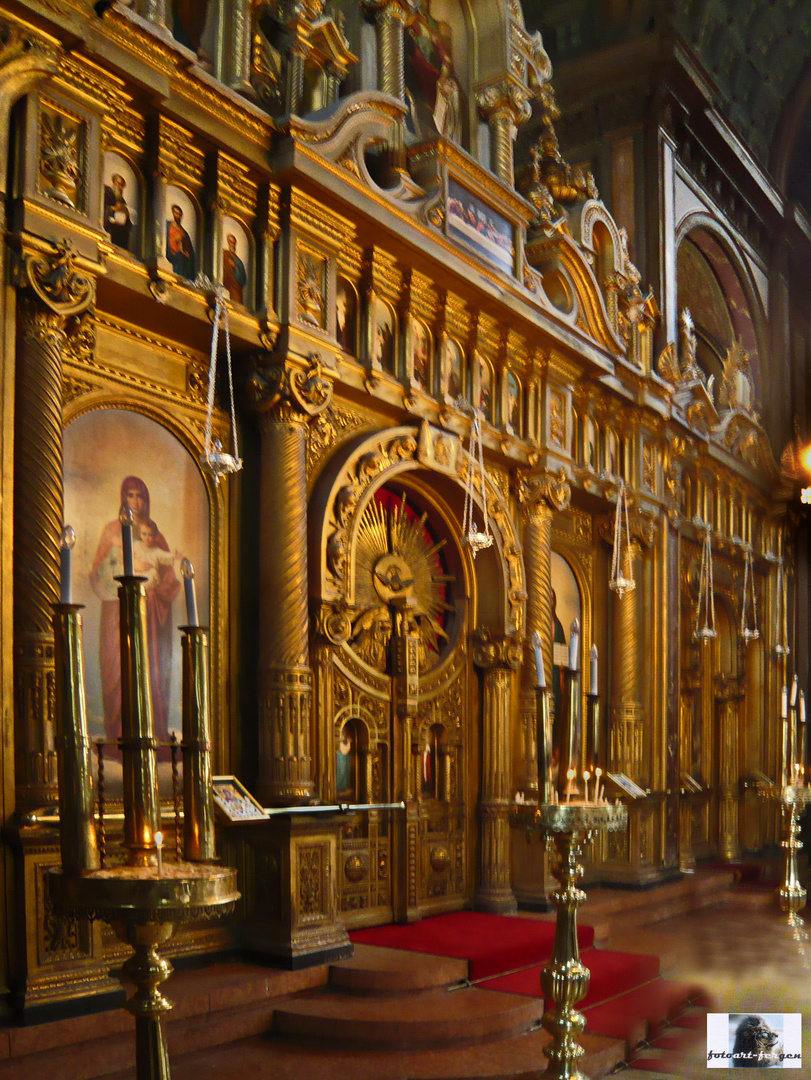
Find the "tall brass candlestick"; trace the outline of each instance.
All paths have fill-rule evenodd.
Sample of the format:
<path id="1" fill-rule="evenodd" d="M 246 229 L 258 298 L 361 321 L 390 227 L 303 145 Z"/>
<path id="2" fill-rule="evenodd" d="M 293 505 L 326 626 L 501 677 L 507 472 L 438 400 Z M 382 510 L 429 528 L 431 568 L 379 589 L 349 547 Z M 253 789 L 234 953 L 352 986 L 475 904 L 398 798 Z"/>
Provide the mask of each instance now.
<path id="1" fill-rule="evenodd" d="M 577 793 L 577 777 L 581 742 L 580 677 L 579 670 L 566 669 L 564 675 L 564 689 L 565 703 L 563 723 L 559 724 L 558 747 L 558 792 L 564 800 L 569 790 L 569 772 L 574 769 L 575 779 L 571 794 Z"/>
<path id="2" fill-rule="evenodd" d="M 538 686 L 536 690 L 537 726 L 538 786 L 539 784 L 538 799 L 539 804 L 545 804 L 553 802 L 554 787 L 552 773 L 553 742 L 552 731 L 551 703 L 552 693 L 549 688 Z"/>
<path id="3" fill-rule="evenodd" d="M 63 871 L 69 874 L 98 869 L 99 861 L 94 819 L 91 758 L 91 742 L 87 732 L 82 640 L 82 605 L 61 603 L 54 605 L 55 701 L 56 742 L 59 792 L 61 856 Z"/>
<path id="4" fill-rule="evenodd" d="M 215 857 L 215 844 L 213 802 L 210 762 L 208 678 L 208 636 L 205 629 L 198 626 L 182 627 L 183 688 L 182 693 L 182 718 L 183 792 L 184 816 L 183 843 L 184 859 L 191 861 L 212 861 Z"/>
<path id="5" fill-rule="evenodd" d="M 598 695 L 590 693 L 587 697 L 587 743 L 586 766 L 593 776 L 594 771 L 600 764 L 600 707 Z"/>
<path id="6" fill-rule="evenodd" d="M 123 758 L 124 842 L 129 851 L 129 864 L 135 866 L 146 866 L 156 860 L 155 834 L 160 828 L 160 808 L 157 779 L 156 749 L 149 672 L 146 607 L 145 578 L 136 576 L 123 576 L 116 579 L 119 584 L 121 671 L 122 737 L 120 742 Z"/>

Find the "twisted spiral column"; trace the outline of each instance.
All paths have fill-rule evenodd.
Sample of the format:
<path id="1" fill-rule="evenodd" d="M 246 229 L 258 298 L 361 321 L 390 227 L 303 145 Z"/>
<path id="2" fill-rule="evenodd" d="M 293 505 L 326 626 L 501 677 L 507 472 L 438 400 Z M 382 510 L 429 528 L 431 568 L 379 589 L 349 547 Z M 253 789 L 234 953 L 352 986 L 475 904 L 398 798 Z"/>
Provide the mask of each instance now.
<path id="1" fill-rule="evenodd" d="M 30 809 L 59 802 L 54 740 L 54 666 L 53 605 L 59 598 L 58 544 L 63 525 L 62 452 L 62 351 L 66 341 L 65 318 L 32 301 L 22 300 L 18 307 L 17 374 L 15 410 L 14 545 L 15 741 L 18 807 Z"/>
<path id="2" fill-rule="evenodd" d="M 640 594 L 641 562 L 641 545 L 633 539 L 627 550 L 624 573 L 636 581 L 638 587 L 620 597 L 615 595 L 613 610 L 613 628 L 611 727 L 611 758 L 614 769 L 627 774 L 638 781 L 641 777 L 642 759 L 642 707 L 640 697 L 641 674 L 640 665 L 640 624 L 638 599 Z"/>
<path id="3" fill-rule="evenodd" d="M 516 134 L 516 127 L 512 111 L 508 106 L 492 111 L 488 117 L 488 121 L 491 137 L 491 162 L 494 173 L 509 187 L 514 187 L 514 159 L 513 146 Z"/>
<path id="4" fill-rule="evenodd" d="M 260 769 L 259 796 L 267 806 L 307 801 L 313 794 L 310 745 L 311 677 L 308 659 L 308 607 L 306 483 L 306 417 L 289 410 L 272 410 L 262 418 L 260 521 L 260 718 L 259 739 Z"/>
<path id="5" fill-rule="evenodd" d="M 524 518 L 524 553 L 527 597 L 526 618 L 526 641 L 521 683 L 521 713 L 525 763 L 523 781 L 525 791 L 535 792 L 538 788 L 536 715 L 537 707 L 535 687 L 536 677 L 532 640 L 536 632 L 540 635 L 544 669 L 547 679 L 551 680 L 553 657 L 551 602 L 551 541 L 553 509 L 544 499 L 526 507 Z"/>

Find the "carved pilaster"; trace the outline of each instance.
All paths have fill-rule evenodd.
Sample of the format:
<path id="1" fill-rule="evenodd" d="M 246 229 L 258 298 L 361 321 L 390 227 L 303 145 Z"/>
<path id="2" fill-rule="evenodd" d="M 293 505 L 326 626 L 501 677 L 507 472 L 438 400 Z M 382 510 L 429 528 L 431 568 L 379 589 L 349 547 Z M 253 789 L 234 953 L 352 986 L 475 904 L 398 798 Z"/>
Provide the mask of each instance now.
<path id="1" fill-rule="evenodd" d="M 67 243 L 51 253 L 25 254 L 15 275 L 21 292 L 17 315 L 17 367 L 15 405 L 14 536 L 14 664 L 16 781 L 19 807 L 31 809 L 58 801 L 54 731 L 54 670 L 52 606 L 59 598 L 58 547 L 63 523 L 62 422 L 62 355 L 66 343 L 66 317 L 86 310 L 95 298 L 95 282 L 77 271 L 73 251 Z"/>
<path id="2" fill-rule="evenodd" d="M 310 724 L 312 689 L 308 653 L 306 455 L 306 430 L 309 420 L 330 405 L 333 386 L 323 376 L 320 362 L 314 356 L 305 370 L 290 363 L 267 363 L 264 353 L 255 365 L 249 389 L 253 405 L 261 414 L 262 442 L 260 488 L 260 611 L 259 796 L 265 803 L 283 805 L 310 800 L 313 793 Z"/>
<path id="3" fill-rule="evenodd" d="M 336 791 L 334 726 L 334 658 L 336 650 L 351 635 L 351 622 L 347 614 L 337 606 L 325 605 L 320 606 L 316 616 L 316 634 L 313 656 L 316 746 L 315 771 L 315 782 L 316 792 L 323 802 L 335 802 L 337 795 Z M 370 784 L 367 789 L 370 793 L 372 788 Z"/>
<path id="4" fill-rule="evenodd" d="M 252 39 L 252 5 L 250 0 L 233 0 L 230 9 L 228 51 L 226 59 L 227 67 L 226 82 L 230 88 L 251 97 L 255 96 L 250 80 Z"/>
<path id="5" fill-rule="evenodd" d="M 378 60 L 378 86 L 380 90 L 405 104 L 404 39 L 404 30 L 407 18 L 414 8 L 413 0 L 363 0 L 364 6 L 375 14 Z M 387 152 L 387 165 L 392 170 L 402 172 L 405 168 L 404 120 L 397 125 Z"/>
<path id="6" fill-rule="evenodd" d="M 522 651 L 520 643 L 514 637 L 496 637 L 484 628 L 473 634 L 473 661 L 484 673 L 482 711 L 482 774 L 479 810 L 480 822 L 480 853 L 479 880 L 474 901 L 478 909 L 496 912 L 514 911 L 517 905 L 510 883 L 510 844 L 509 811 L 512 795 L 510 727 L 512 671 L 520 667 Z"/>
<path id="7" fill-rule="evenodd" d="M 524 529 L 523 540 L 527 598 L 526 631 L 521 683 L 521 718 L 524 752 L 524 772 L 521 782 L 525 792 L 536 792 L 538 787 L 537 764 L 537 726 L 535 685 L 536 673 L 531 641 L 536 631 L 541 637 L 544 669 L 551 684 L 553 659 L 551 556 L 551 536 L 553 513 L 569 506 L 571 491 L 565 474 L 561 472 L 557 477 L 518 475 L 516 485 L 516 493 L 523 510 Z"/>

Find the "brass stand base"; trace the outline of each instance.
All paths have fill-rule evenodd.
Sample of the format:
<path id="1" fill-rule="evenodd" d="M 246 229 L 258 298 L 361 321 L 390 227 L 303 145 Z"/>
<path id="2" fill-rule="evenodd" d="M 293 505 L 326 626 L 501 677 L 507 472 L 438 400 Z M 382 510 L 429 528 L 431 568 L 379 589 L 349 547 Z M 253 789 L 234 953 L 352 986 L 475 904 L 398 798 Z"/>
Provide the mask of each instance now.
<path id="1" fill-rule="evenodd" d="M 770 788 L 762 792 L 761 798 L 780 801 L 783 821 L 783 839 L 780 844 L 785 853 L 783 879 L 776 892 L 780 908 L 787 916 L 787 924 L 799 933 L 805 924 L 799 914 L 806 906 L 807 892 L 800 882 L 797 861 L 798 852 L 802 849 L 803 845 L 799 838 L 800 831 L 799 816 L 801 809 L 811 801 L 811 788 L 789 786 L 782 788 Z"/>
<path id="2" fill-rule="evenodd" d="M 136 1034 L 136 1080 L 170 1080 L 170 1068 L 162 1016 L 173 1007 L 157 988 L 171 975 L 172 965 L 157 950 L 171 938 L 177 923 L 223 915 L 230 912 L 239 896 L 236 887 L 236 869 L 205 864 L 170 863 L 159 878 L 154 867 L 118 867 L 77 875 L 55 870 L 48 875 L 48 886 L 54 907 L 68 913 L 109 922 L 121 940 L 132 946 L 134 954 L 123 966 L 123 975 L 135 984 L 135 992 L 125 1005 L 135 1018 Z"/>
<path id="3" fill-rule="evenodd" d="M 548 844 L 554 845 L 555 856 L 551 871 L 561 886 L 552 896 L 557 910 L 553 956 L 541 973 L 541 986 L 544 994 L 545 1008 L 542 1024 L 552 1037 L 552 1042 L 544 1051 L 549 1063 L 542 1076 L 547 1080 L 589 1080 L 579 1069 L 577 1063 L 585 1051 L 577 1042 L 585 1027 L 585 1017 L 574 1008 L 588 991 L 590 971 L 581 963 L 577 935 L 577 909 L 587 896 L 576 885 L 584 870 L 580 861 L 593 833 L 599 831 L 618 831 L 628 825 L 627 806 L 602 804 L 544 804 L 539 806 L 513 807 L 512 823 L 529 831 L 537 829 L 546 834 Z"/>

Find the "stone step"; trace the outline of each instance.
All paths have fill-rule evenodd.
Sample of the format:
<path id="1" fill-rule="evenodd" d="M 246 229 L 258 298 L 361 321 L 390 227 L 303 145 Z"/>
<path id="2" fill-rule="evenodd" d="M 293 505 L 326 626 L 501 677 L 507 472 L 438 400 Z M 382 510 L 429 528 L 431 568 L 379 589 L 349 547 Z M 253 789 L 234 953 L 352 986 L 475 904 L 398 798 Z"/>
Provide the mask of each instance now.
<path id="1" fill-rule="evenodd" d="M 317 991 L 281 1004 L 274 1010 L 273 1032 L 289 1038 L 319 1040 L 321 1044 L 352 1046 L 359 1048 L 407 1049 L 479 1043 L 520 1034 L 527 1031 L 541 1019 L 542 1007 L 538 1000 L 512 994 L 494 994 L 469 988 L 456 991 L 425 991 L 403 1001 L 402 996 L 356 996 L 330 990 Z"/>
<path id="2" fill-rule="evenodd" d="M 215 1047 L 264 1033 L 270 1025 L 276 1003 L 286 996 L 325 985 L 328 972 L 325 964 L 295 972 L 274 970 L 263 966 L 236 962 L 216 963 L 204 970 L 176 972 L 161 989 L 174 1007 L 165 1020 L 170 1058 L 200 1049 Z M 60 1080 L 95 1080 L 118 1070 L 132 1069 L 135 1055 L 135 1026 L 133 1017 L 121 1007 L 106 1012 L 23 1027 L 0 1027 L 0 1076 L 5 1080 L 29 1080 L 45 1076 Z"/>
<path id="3" fill-rule="evenodd" d="M 358 993 L 393 995 L 399 993 L 411 993 L 442 988 L 462 982 L 467 978 L 468 964 L 466 960 L 442 957 L 390 948 L 356 943 L 353 957 L 331 964 L 329 979 L 331 986 Z"/>

